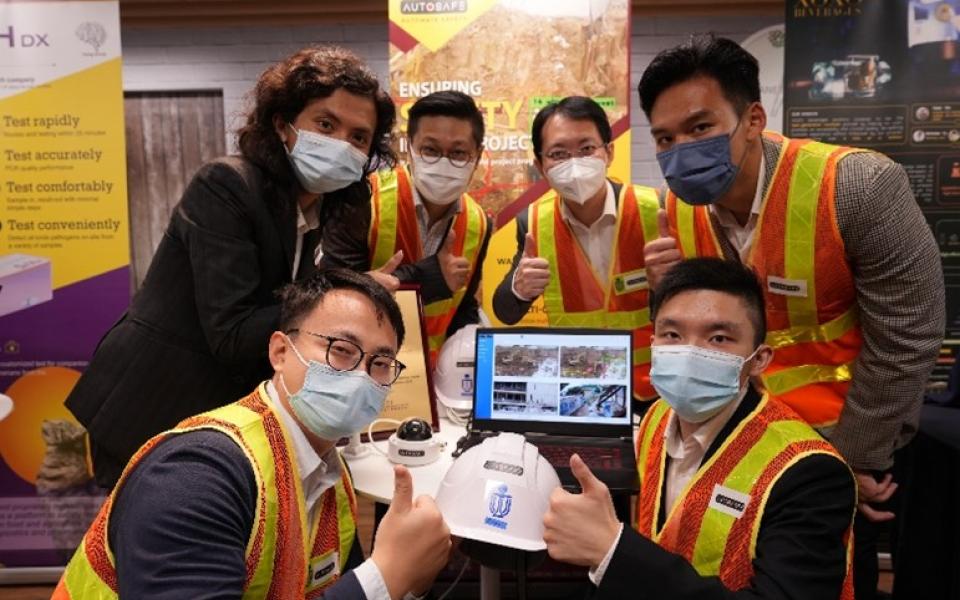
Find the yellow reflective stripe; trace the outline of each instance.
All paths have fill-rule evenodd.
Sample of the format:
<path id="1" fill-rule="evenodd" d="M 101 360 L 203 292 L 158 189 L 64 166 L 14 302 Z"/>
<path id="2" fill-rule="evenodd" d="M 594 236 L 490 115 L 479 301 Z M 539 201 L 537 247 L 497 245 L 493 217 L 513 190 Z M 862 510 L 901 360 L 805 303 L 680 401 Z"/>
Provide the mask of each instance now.
<path id="1" fill-rule="evenodd" d="M 634 195 L 636 199 L 645 243 L 658 239 L 659 235 L 657 219 L 658 212 L 660 208 L 656 190 L 643 186 L 633 186 Z"/>
<path id="2" fill-rule="evenodd" d="M 354 520 L 348 496 L 341 478 L 335 485 L 334 488 L 336 492 L 336 501 L 339 535 L 339 566 L 341 575 L 346 572 L 347 559 L 348 559 L 356 533 L 356 524 Z"/>
<path id="3" fill-rule="evenodd" d="M 680 246 L 684 258 L 692 258 L 698 256 L 696 242 L 695 219 L 694 221 L 695 211 L 694 207 L 685 203 L 678 198 L 674 197 L 676 209 L 676 214 L 678 234 Z"/>
<path id="4" fill-rule="evenodd" d="M 71 598 L 98 600 L 113 600 L 119 598 L 98 575 L 94 570 L 92 565 L 87 559 L 85 537 L 68 564 L 64 573 L 64 582 Z"/>
<path id="5" fill-rule="evenodd" d="M 810 342 L 831 342 L 837 339 L 858 325 L 859 321 L 858 308 L 854 307 L 832 320 L 824 324 L 811 327 L 805 326 L 792 327 L 788 329 L 768 332 L 766 339 L 766 343 L 775 349 L 795 344 Z"/>
<path id="6" fill-rule="evenodd" d="M 533 205 L 528 213 L 528 226 L 533 220 L 533 213 L 536 212 L 537 234 L 537 248 L 538 256 L 545 258 L 549 266 L 549 280 L 543 295 L 544 304 L 549 320 L 553 324 L 553 317 L 561 315 L 563 311 L 562 289 L 559 276 L 555 233 L 554 229 L 555 192 L 550 191 Z"/>
<path id="7" fill-rule="evenodd" d="M 650 347 L 633 348 L 632 361 L 633 366 L 637 366 L 650 363 L 652 353 Z"/>
<path id="8" fill-rule="evenodd" d="M 797 155 L 791 178 L 786 208 L 784 252 L 784 277 L 791 280 L 805 281 L 807 288 L 806 296 L 787 296 L 786 301 L 791 327 L 817 325 L 817 308 L 815 282 L 815 233 L 821 186 L 830 154 L 835 147 L 817 142 L 810 142 L 802 147 Z"/>
<path id="9" fill-rule="evenodd" d="M 555 312 L 548 314 L 549 321 L 552 326 L 565 327 L 596 328 L 637 329 L 650 324 L 649 307 L 633 311 L 625 311 L 611 312 L 601 309 L 588 312 L 573 313 Z"/>
<path id="10" fill-rule="evenodd" d="M 785 369 L 768 374 L 762 375 L 764 386 L 772 395 L 781 395 L 806 385 L 817 383 L 829 383 L 850 381 L 852 377 L 852 362 L 835 366 L 831 365 L 803 365 Z"/>
<path id="11" fill-rule="evenodd" d="M 381 170 L 375 175 L 378 179 L 378 188 L 371 202 L 371 207 L 375 202 L 379 208 L 380 213 L 378 222 L 371 221 L 372 226 L 377 226 L 377 238 L 371 262 L 371 269 L 376 269 L 383 265 L 394 255 L 397 236 L 399 206 L 398 179 L 396 170 Z M 376 217 L 375 213 L 371 212 L 372 219 Z"/>

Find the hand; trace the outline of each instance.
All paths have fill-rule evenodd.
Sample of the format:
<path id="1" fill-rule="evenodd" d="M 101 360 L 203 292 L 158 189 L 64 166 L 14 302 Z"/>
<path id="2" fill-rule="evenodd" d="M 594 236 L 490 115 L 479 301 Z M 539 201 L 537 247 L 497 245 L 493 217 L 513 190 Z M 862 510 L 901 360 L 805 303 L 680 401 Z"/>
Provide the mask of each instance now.
<path id="1" fill-rule="evenodd" d="M 520 295 L 521 299 L 532 300 L 544 293 L 550 277 L 549 262 L 545 259 L 537 256 L 536 243 L 532 234 L 527 232 L 522 257 L 518 263 L 513 282 L 515 292 Z"/>
<path id="2" fill-rule="evenodd" d="M 399 280 L 393 273 L 403 260 L 403 251 L 399 250 L 389 261 L 377 269 L 369 271 L 366 274 L 370 276 L 388 290 L 391 294 L 397 291 L 400 283 Z"/>
<path id="3" fill-rule="evenodd" d="M 455 247 L 457 237 L 452 225 L 437 256 L 440 268 L 447 286 L 451 293 L 455 292 L 466 285 L 470 267 L 469 262 L 465 257 L 455 255 Z"/>
<path id="4" fill-rule="evenodd" d="M 854 471 L 858 487 L 858 510 L 869 520 L 875 522 L 881 522 L 893 519 L 896 515 L 890 511 L 881 511 L 874 508 L 871 504 L 885 502 L 891 497 L 898 487 L 897 483 L 893 482 L 891 473 L 886 473 L 882 481 L 878 482 L 870 472 Z"/>
<path id="5" fill-rule="evenodd" d="M 570 466 L 582 489 L 581 494 L 572 494 L 558 487 L 551 494 L 549 508 L 544 518 L 544 537 L 549 555 L 556 560 L 592 568 L 597 567 L 615 542 L 621 525 L 616 515 L 608 488 L 590 470 L 578 455 L 574 454 L 570 460 Z"/>
<path id="6" fill-rule="evenodd" d="M 451 540 L 449 530 L 432 498 L 422 495 L 413 500 L 413 485 L 411 473 L 404 466 L 396 465 L 394 469 L 395 485 L 393 500 L 377 531 L 371 558 L 380 571 L 391 598 L 398 599 L 410 592 L 419 592 L 427 589 L 440 570 L 447 563 L 451 547 Z"/>
<path id="7" fill-rule="evenodd" d="M 643 249 L 645 269 L 650 289 L 655 289 L 661 279 L 671 267 L 680 262 L 683 258 L 676 240 L 670 233 L 667 212 L 663 209 L 659 209 L 657 217 L 659 238 L 646 243 Z"/>

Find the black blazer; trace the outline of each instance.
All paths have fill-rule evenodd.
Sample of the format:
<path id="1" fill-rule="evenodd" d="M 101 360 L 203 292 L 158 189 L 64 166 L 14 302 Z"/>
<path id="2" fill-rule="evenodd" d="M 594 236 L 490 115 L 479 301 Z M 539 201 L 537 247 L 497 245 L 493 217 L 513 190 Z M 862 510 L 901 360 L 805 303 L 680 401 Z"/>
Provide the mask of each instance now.
<path id="1" fill-rule="evenodd" d="M 594 598 L 618 598 L 688 600 L 752 599 L 833 600 L 839 598 L 846 568 L 846 551 L 842 537 L 851 524 L 856 504 L 856 486 L 851 471 L 841 460 L 825 455 L 813 455 L 796 461 L 772 487 L 762 518 L 756 544 L 756 557 L 753 562 L 754 574 L 750 587 L 737 592 L 730 591 L 715 577 L 701 577 L 683 557 L 666 550 L 626 525 Z M 757 406 L 760 396 L 752 387 L 705 454 L 701 465 L 715 453 L 740 422 Z M 665 521 L 665 505 L 662 501 L 658 527 Z"/>
<path id="2" fill-rule="evenodd" d="M 67 399 L 65 404 L 88 430 L 93 443 L 98 484 L 112 486 L 119 475 L 118 467 L 100 468 L 105 453 L 120 467 L 151 436 L 169 428 L 184 418 L 236 400 L 273 373 L 267 359 L 267 343 L 279 320 L 279 305 L 274 291 L 291 280 L 296 240 L 296 193 L 242 157 L 225 157 L 201 166 L 176 206 L 141 288 L 126 312 L 101 341 L 90 364 Z M 309 277 L 320 232 L 305 235 L 298 278 Z M 322 204 L 337 203 L 336 195 L 326 195 Z"/>

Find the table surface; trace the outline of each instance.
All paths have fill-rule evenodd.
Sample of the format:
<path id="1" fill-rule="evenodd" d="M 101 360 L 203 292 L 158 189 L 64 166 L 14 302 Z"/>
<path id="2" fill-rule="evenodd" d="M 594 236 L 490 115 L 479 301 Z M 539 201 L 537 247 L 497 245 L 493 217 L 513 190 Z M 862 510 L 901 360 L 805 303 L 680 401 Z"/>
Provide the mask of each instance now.
<path id="1" fill-rule="evenodd" d="M 349 466 L 355 490 L 359 495 L 377 502 L 388 504 L 392 501 L 394 485 L 393 478 L 393 464 L 386 457 L 368 447 L 372 443 L 385 452 L 387 451 L 387 440 L 361 444 L 365 452 L 361 457 L 352 457 L 345 454 L 344 458 Z M 414 485 L 414 497 L 425 494 L 435 498 L 443 478 L 453 461 L 452 454 L 456 447 L 457 440 L 466 433 L 466 426 L 457 425 L 442 416 L 439 420 L 439 430 L 434 433 L 434 437 L 446 443 L 438 460 L 426 465 L 408 467 L 411 473 Z"/>

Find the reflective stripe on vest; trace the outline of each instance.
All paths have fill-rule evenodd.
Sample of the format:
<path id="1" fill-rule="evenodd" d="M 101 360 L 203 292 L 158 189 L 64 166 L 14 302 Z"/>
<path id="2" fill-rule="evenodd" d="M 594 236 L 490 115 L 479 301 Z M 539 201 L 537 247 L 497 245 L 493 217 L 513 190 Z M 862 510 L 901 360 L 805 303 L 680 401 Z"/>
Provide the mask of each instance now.
<path id="1" fill-rule="evenodd" d="M 818 427 L 831 425 L 838 419 L 852 375 L 852 366 L 862 344 L 852 275 L 844 259 L 845 249 L 836 224 L 835 209 L 835 180 L 838 161 L 846 155 L 859 150 L 804 140 L 792 140 L 765 132 L 767 139 L 784 143 L 763 203 L 747 263 L 754 268 L 766 288 L 767 343 L 776 349 L 773 361 L 761 378 L 766 389 L 795 410 L 811 424 Z M 671 192 L 667 199 L 667 207 L 683 256 L 723 256 L 707 207 L 694 207 L 679 201 Z"/>
<path id="2" fill-rule="evenodd" d="M 769 494 L 780 477 L 799 460 L 815 454 L 830 455 L 842 461 L 837 452 L 791 410 L 784 405 L 764 396 L 756 408 L 739 424 L 716 452 L 698 470 L 682 491 L 667 516 L 662 529 L 657 528 L 661 494 L 664 486 L 666 453 L 664 434 L 671 412 L 662 400 L 655 404 L 641 426 L 638 465 L 641 475 L 641 492 L 637 507 L 637 530 L 668 550 L 686 558 L 702 577 L 718 576 L 728 589 L 737 590 L 748 587 L 754 574 L 752 564 L 756 554 L 756 542 Z M 844 539 L 848 555 L 852 547 L 849 528 Z M 848 557 L 846 580 L 853 575 Z M 844 590 L 852 589 L 845 581 Z"/>
<path id="3" fill-rule="evenodd" d="M 420 239 L 420 234 L 410 177 L 405 168 L 401 166 L 394 169 L 381 171 L 370 177 L 373 190 L 371 201 L 371 221 L 368 239 L 372 270 L 384 265 L 397 251 L 404 250 L 402 264 L 411 264 L 423 258 L 423 243 Z M 479 257 L 487 230 L 487 218 L 481 207 L 469 195 L 465 194 L 459 199 L 459 210 L 451 226 L 456 238 L 453 250 L 456 255 L 466 258 L 470 264 L 467 281 L 471 280 L 479 264 Z M 454 292 L 451 298 L 435 301 L 424 306 L 425 327 L 432 365 L 446 339 L 446 333 L 466 292 L 465 286 Z"/>
<path id="4" fill-rule="evenodd" d="M 647 187 L 623 185 L 620 192 L 617 209 L 617 225 L 610 249 L 610 265 L 607 273 L 597 274 L 573 232 L 560 214 L 560 199 L 552 189 L 528 207 L 529 230 L 535 238 L 538 256 L 545 258 L 549 265 L 550 278 L 544 293 L 544 305 L 549 325 L 559 327 L 624 329 L 633 331 L 633 347 L 632 358 L 634 395 L 639 398 L 651 398 L 656 395 L 649 382 L 650 342 L 652 331 L 649 314 L 648 292 L 642 254 L 645 239 L 656 239 L 659 204 L 656 190 Z"/>
<path id="5" fill-rule="evenodd" d="M 108 520 L 116 494 L 133 468 L 159 443 L 170 436 L 203 429 L 213 429 L 230 437 L 241 449 L 250 462 L 258 488 L 256 509 L 245 555 L 246 569 L 243 598 L 284 597 L 317 597 L 344 572 L 356 532 L 356 502 L 346 467 L 341 464 L 342 478 L 319 498 L 316 526 L 309 536 L 303 493 L 291 443 L 277 416 L 266 402 L 267 392 L 262 384 L 254 393 L 240 401 L 183 421 L 175 428 L 150 439 L 130 461 L 114 490 L 100 511 L 66 569 L 54 594 L 53 598 L 117 598 L 115 564 L 107 540 Z M 339 570 L 314 582 L 307 581 L 312 560 L 330 555 L 337 552 Z"/>

